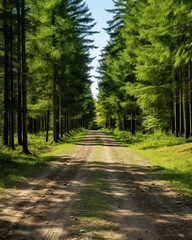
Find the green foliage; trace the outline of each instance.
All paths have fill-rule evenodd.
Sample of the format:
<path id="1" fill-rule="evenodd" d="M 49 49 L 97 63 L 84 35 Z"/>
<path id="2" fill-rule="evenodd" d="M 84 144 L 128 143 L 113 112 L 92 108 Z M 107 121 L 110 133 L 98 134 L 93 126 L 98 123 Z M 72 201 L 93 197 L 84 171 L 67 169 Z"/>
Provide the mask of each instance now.
<path id="1" fill-rule="evenodd" d="M 27 93 L 27 105 L 28 129 L 30 133 L 49 130 L 52 124 L 52 129 L 55 133 L 54 121 L 57 123 L 57 138 L 62 137 L 63 133 L 74 128 L 84 127 L 88 128 L 89 124 L 93 119 L 95 115 L 95 107 L 90 88 L 91 84 L 90 75 L 89 77 L 91 59 L 89 49 L 94 48 L 93 41 L 88 38 L 96 32 L 91 31 L 95 24 L 88 7 L 83 0 L 26 0 L 24 7 L 25 11 L 21 11 L 21 0 L 17 1 L 5 1 L 0 4 L 0 82 L 0 137 L 3 132 L 3 127 L 8 130 L 6 135 L 11 134 L 11 127 L 15 135 L 17 129 L 23 129 L 26 124 L 19 121 L 23 103 L 19 99 L 19 91 Z M 8 123 L 3 126 L 4 102 L 4 89 L 7 89 L 7 101 Z M 14 61 L 5 61 L 5 41 L 9 45 L 8 50 L 9 60 L 12 55 Z M 11 98 L 11 69 L 13 67 L 13 95 Z M 22 82 L 25 76 L 27 80 L 27 88 L 23 90 Z M 26 64 L 24 64 L 23 53 L 23 48 L 24 44 L 26 48 Z M 4 82 L 6 69 L 9 73 L 7 86 Z M 8 28 L 13 30 L 13 34 L 6 31 L 5 24 L 6 21 Z M 27 73 L 22 75 L 23 65 L 26 65 Z M 11 113 L 16 117 L 11 125 Z M 12 100 L 14 103 L 13 109 L 9 106 Z M 6 7 L 3 7 L 3 3 L 6 3 Z M 5 32 L 8 36 L 5 40 Z M 22 135 L 21 130 L 17 131 Z M 24 124 L 20 128 L 17 126 Z M 20 27 L 25 24 L 24 28 Z M 9 141 L 8 145 L 12 145 Z M 24 29 L 23 33 L 20 31 Z M 13 46 L 11 50 L 11 43 Z"/>
<path id="2" fill-rule="evenodd" d="M 51 94 L 52 66 L 52 62 L 55 62 L 57 67 L 57 74 L 58 94 L 61 90 L 62 97 L 61 101 L 63 106 L 62 112 L 69 112 L 74 116 L 86 114 L 87 110 L 85 109 L 89 108 L 91 96 L 90 89 L 90 82 L 88 73 L 89 69 L 88 65 L 90 62 L 89 53 L 89 49 L 93 45 L 87 45 L 87 36 L 93 33 L 89 32 L 93 26 L 91 24 L 93 20 L 88 12 L 89 10 L 83 3 L 83 1 L 38 1 L 38 4 L 32 5 L 33 15 L 39 20 L 39 24 L 37 25 L 35 41 L 29 43 L 31 47 L 35 49 L 34 58 L 30 59 L 30 70 L 33 75 L 33 79 L 32 83 L 34 92 L 30 94 L 42 96 L 43 97 L 39 100 L 32 101 L 30 109 L 32 113 L 35 107 L 35 112 L 39 112 L 37 108 L 41 109 L 42 99 L 47 101 L 49 101 Z M 44 109 L 49 105 L 49 103 L 45 104 Z M 34 81 L 35 78 L 38 81 Z M 90 109 L 90 114 L 92 113 Z"/>
<path id="3" fill-rule="evenodd" d="M 155 130 L 160 128 L 160 123 L 158 119 L 152 116 L 149 116 L 149 115 L 143 118 L 145 119 L 143 120 L 142 125 L 145 130 L 150 133 L 155 132 Z"/>
<path id="4" fill-rule="evenodd" d="M 144 134 L 141 132 L 136 132 L 136 135 L 133 135 L 126 131 L 121 131 L 118 129 L 108 130 L 110 129 L 102 129 L 103 132 L 108 134 L 115 138 L 117 140 L 121 142 L 126 146 L 131 147 L 142 150 L 145 149 L 156 149 L 167 146 L 173 146 L 183 144 L 192 141 L 192 139 L 185 139 L 182 137 L 176 137 L 174 136 L 170 133 L 166 133 L 161 130 L 155 130 L 153 134 L 149 133 Z"/>
<path id="5" fill-rule="evenodd" d="M 190 27 L 192 16 L 190 11 L 191 5 L 190 1 L 180 1 L 169 0 L 161 1 L 151 0 L 127 1 L 117 0 L 115 3 L 115 9 L 109 12 L 113 13 L 112 19 L 109 23 L 109 27 L 107 31 L 110 35 L 110 41 L 103 51 L 102 59 L 99 70 L 101 75 L 99 86 L 99 105 L 98 110 L 101 117 L 100 126 L 109 125 L 109 118 L 113 119 L 115 123 L 112 127 L 116 126 L 120 129 L 126 129 L 125 119 L 134 119 L 138 128 L 144 127 L 145 130 L 153 132 L 156 128 L 169 129 L 173 122 L 171 122 L 176 115 L 173 108 L 174 96 L 178 99 L 179 95 L 178 91 L 182 91 L 185 96 L 186 102 L 190 102 L 189 95 L 186 91 L 191 92 L 191 86 L 187 85 L 190 77 L 189 65 L 191 69 L 191 41 L 192 37 Z M 180 109 L 180 114 L 184 120 L 190 117 Z M 185 111 L 191 111 L 190 108 Z"/>

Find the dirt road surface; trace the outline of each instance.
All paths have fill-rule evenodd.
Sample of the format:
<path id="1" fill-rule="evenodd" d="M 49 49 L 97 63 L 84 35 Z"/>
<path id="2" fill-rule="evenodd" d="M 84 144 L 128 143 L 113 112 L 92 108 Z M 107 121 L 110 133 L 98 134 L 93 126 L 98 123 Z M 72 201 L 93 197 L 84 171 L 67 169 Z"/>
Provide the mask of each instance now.
<path id="1" fill-rule="evenodd" d="M 31 239 L 35 240 L 82 239 L 87 240 L 92 239 L 103 240 L 108 239 L 115 240 L 167 240 L 192 239 L 192 209 L 185 202 L 181 196 L 173 191 L 170 186 L 166 185 L 161 182 L 161 176 L 157 173 L 143 160 L 129 149 L 122 146 L 106 135 L 97 131 L 89 131 L 84 140 L 75 146 L 69 154 L 58 157 L 58 161 L 53 162 L 40 171 L 34 176 L 22 183 L 18 189 L 8 190 L 0 199 L 0 239 L 25 240 Z M 111 200 L 110 208 L 107 210 L 111 217 L 106 221 L 110 221 L 115 224 L 116 228 L 104 231 L 99 234 L 100 229 L 96 229 L 92 232 L 84 229 L 83 223 L 77 222 L 80 213 L 78 209 L 82 196 L 86 191 L 90 172 L 95 159 L 94 152 L 98 145 L 98 139 L 100 139 L 99 157 L 104 171 L 106 172 L 107 176 L 104 180 L 107 185 L 109 190 L 104 194 Z M 76 226 L 81 223 L 79 234 L 71 234 L 71 228 Z"/>

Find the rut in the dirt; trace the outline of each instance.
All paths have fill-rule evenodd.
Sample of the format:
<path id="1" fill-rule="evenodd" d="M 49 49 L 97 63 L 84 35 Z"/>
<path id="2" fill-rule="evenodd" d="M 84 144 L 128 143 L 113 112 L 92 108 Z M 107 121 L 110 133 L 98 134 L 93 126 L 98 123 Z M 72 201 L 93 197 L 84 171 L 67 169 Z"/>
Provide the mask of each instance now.
<path id="1" fill-rule="evenodd" d="M 60 239 L 83 239 L 140 240 L 169 240 L 192 239 L 192 209 L 186 205 L 181 197 L 176 194 L 170 187 L 165 185 L 160 182 L 161 176 L 155 172 L 145 161 L 128 149 L 122 146 L 107 136 L 97 131 L 89 131 L 84 140 L 75 146 L 72 153 L 64 156 L 60 156 L 58 162 L 53 162 L 38 174 L 34 179 L 30 179 L 22 184 L 20 189 L 10 191 L 6 197 L 1 197 L 0 208 L 0 239 L 8 239 L 23 240 L 32 239 L 36 240 L 49 239 L 55 240 Z M 105 197 L 110 199 L 110 207 L 95 221 L 98 226 L 92 226 L 93 220 L 88 218 L 88 222 L 80 221 L 82 213 L 79 209 L 82 197 L 88 187 L 89 174 L 93 169 L 93 164 L 96 160 L 100 161 L 103 170 L 107 177 L 102 179 L 108 187 L 106 191 L 101 193 Z M 115 224 L 116 228 L 105 228 L 101 225 L 104 221 L 106 225 Z M 98 144 L 102 147 L 99 148 L 100 153 L 94 157 L 94 151 Z M 101 142 L 95 140 L 99 138 Z M 71 229 L 76 230 L 71 233 Z"/>
<path id="2" fill-rule="evenodd" d="M 22 184 L 21 184 L 20 189 L 10 191 L 8 196 L 1 200 L 0 206 L 1 210 L 0 223 L 0 239 L 38 239 L 36 240 L 45 239 L 59 239 L 60 235 L 62 235 L 65 230 L 65 226 L 74 208 L 74 204 L 80 192 L 84 188 L 88 171 L 87 159 L 91 157 L 93 147 L 85 145 L 85 142 L 94 140 L 90 132 L 81 143 L 76 146 L 71 154 L 60 156 L 58 158 L 59 162 L 53 162 L 40 172 L 37 175 L 34 179 L 30 179 Z"/>
<path id="3" fill-rule="evenodd" d="M 128 149 L 122 146 L 110 138 L 103 134 L 100 134 L 104 147 L 105 154 L 104 161 L 106 171 L 109 175 L 109 179 L 108 181 L 111 188 L 110 195 L 114 202 L 113 209 L 116 221 L 120 224 L 120 230 L 124 231 L 125 234 L 123 239 L 167 240 L 173 239 L 192 239 L 192 211 L 183 201 L 171 188 L 161 183 L 161 176 L 152 169 L 145 161 Z"/>

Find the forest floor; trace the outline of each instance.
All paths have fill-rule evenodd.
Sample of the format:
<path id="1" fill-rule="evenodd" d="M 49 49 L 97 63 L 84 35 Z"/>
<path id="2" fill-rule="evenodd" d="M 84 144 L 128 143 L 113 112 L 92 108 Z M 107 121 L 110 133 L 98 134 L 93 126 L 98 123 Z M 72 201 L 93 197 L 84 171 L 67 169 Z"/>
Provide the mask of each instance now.
<path id="1" fill-rule="evenodd" d="M 58 161 L 52 162 L 31 177 L 20 183 L 18 189 L 6 189 L 0 199 L 0 239 L 25 240 L 32 239 L 36 240 L 47 239 L 100 240 L 167 240 L 192 239 L 192 208 L 185 203 L 185 199 L 179 194 L 174 191 L 169 185 L 162 182 L 162 176 L 158 173 L 140 157 L 128 148 L 124 147 L 106 135 L 97 131 L 88 131 L 87 135 L 66 154 L 58 156 Z"/>

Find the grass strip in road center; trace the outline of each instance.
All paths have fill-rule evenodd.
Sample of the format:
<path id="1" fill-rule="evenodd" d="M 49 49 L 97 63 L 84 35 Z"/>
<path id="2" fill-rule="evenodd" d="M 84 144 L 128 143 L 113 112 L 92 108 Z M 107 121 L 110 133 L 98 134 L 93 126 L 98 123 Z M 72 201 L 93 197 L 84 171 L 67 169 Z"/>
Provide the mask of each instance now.
<path id="1" fill-rule="evenodd" d="M 70 236 L 75 237 L 71 239 L 96 239 L 94 240 L 114 239 L 115 233 L 119 228 L 112 220 L 112 216 L 110 212 L 110 207 L 112 203 L 109 196 L 109 188 L 107 183 L 107 174 L 104 167 L 104 163 L 102 162 L 103 150 L 102 142 L 100 138 L 96 135 L 95 140 L 97 144 L 94 149 L 93 157 L 90 163 L 90 172 L 88 181 L 86 185 L 86 189 L 82 195 L 80 204 L 75 224 L 71 226 L 70 232 Z"/>
<path id="2" fill-rule="evenodd" d="M 102 145 L 102 142 L 99 136 L 95 136 L 95 140 L 97 144 L 98 145 Z"/>

